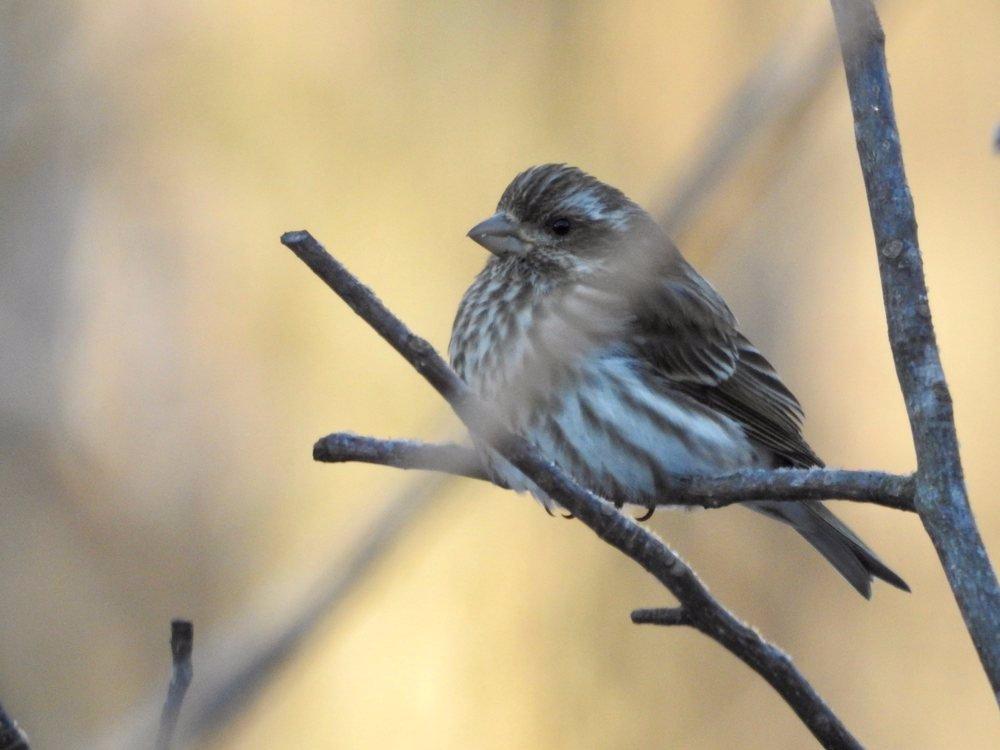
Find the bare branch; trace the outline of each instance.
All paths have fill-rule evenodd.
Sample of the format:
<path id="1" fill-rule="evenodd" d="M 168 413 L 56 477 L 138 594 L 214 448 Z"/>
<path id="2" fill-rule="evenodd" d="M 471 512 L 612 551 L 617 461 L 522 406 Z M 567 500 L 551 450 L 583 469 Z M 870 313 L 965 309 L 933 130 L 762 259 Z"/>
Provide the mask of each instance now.
<path id="1" fill-rule="evenodd" d="M 541 489 L 607 542 L 641 565 L 678 598 L 691 617 L 691 625 L 718 642 L 762 676 L 784 699 L 819 741 L 827 748 L 858 748 L 862 747 L 783 653 L 722 607 L 685 563 L 654 534 L 577 484 L 556 466 L 540 456 L 528 442 L 506 430 L 485 405 L 474 395 L 425 340 L 415 335 L 306 231 L 285 233 L 281 241 L 412 365 L 448 402 L 473 434 L 493 447 Z"/>
<path id="2" fill-rule="evenodd" d="M 362 436 L 347 432 L 339 432 L 322 437 L 314 444 L 313 459 L 318 462 L 331 463 L 359 462 L 405 469 L 414 469 L 431 471 L 490 482 L 506 488 L 502 482 L 491 478 L 482 467 L 475 449 L 453 443 L 441 443 L 435 444 L 412 440 L 391 440 Z"/>
<path id="3" fill-rule="evenodd" d="M 918 464 L 915 506 L 936 549 L 958 605 L 998 701 L 1000 697 L 1000 590 L 969 505 L 961 464 L 950 393 L 944 375 L 932 322 L 917 233 L 915 211 L 904 169 L 884 51 L 885 37 L 871 0 L 832 0 L 853 112 L 856 140 L 871 214 L 892 352 L 910 423 Z"/>
<path id="4" fill-rule="evenodd" d="M 0 750 L 30 750 L 28 739 L 26 735 L 17 724 L 14 720 L 9 717 L 0 704 Z"/>
<path id="5" fill-rule="evenodd" d="M 719 477 L 707 477 L 676 475 L 664 479 L 666 490 L 658 505 L 684 505 L 717 508 L 756 499 L 791 501 L 834 499 L 858 501 L 913 512 L 914 477 L 871 471 L 816 469 L 750 469 Z M 506 488 L 502 481 L 491 479 L 481 465 L 475 449 L 454 444 L 432 444 L 410 440 L 388 440 L 345 433 L 334 433 L 318 440 L 313 449 L 314 460 L 328 463 L 361 462 L 404 469 L 422 469 L 487 481 Z"/>
<path id="6" fill-rule="evenodd" d="M 159 750 L 168 750 L 171 746 L 184 697 L 192 679 L 193 671 L 191 658 L 193 646 L 193 627 L 192 622 L 180 619 L 171 621 L 171 638 L 170 643 L 173 665 L 172 675 L 162 713 L 155 747 Z"/>
<path id="7" fill-rule="evenodd" d="M 692 624 L 686 609 L 682 607 L 638 609 L 631 612 L 631 621 L 636 624 L 652 624 L 666 626 L 687 626 Z"/>

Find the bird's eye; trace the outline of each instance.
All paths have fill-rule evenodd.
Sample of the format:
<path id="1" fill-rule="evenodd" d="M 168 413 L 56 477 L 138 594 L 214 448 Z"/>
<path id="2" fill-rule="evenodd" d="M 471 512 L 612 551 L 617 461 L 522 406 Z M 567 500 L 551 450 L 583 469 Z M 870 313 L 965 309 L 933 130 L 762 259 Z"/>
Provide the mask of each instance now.
<path id="1" fill-rule="evenodd" d="M 553 233 L 559 236 L 564 236 L 568 234 L 572 228 L 571 222 L 565 218 L 557 218 L 550 223 L 550 228 Z"/>

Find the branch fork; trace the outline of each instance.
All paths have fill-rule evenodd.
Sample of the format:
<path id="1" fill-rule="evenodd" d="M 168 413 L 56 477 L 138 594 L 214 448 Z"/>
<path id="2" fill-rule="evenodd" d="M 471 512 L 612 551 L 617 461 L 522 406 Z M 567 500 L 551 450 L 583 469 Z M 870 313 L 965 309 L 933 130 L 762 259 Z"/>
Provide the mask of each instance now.
<path id="1" fill-rule="evenodd" d="M 1000 590 L 968 505 L 949 395 L 932 327 L 912 202 L 903 167 L 884 54 L 884 36 L 871 0 L 832 0 L 854 115 L 857 144 L 872 220 L 892 350 L 911 425 L 920 470 L 913 476 L 815 469 L 807 470 L 746 471 L 715 478 L 675 477 L 665 503 L 717 507 L 754 499 L 794 501 L 843 498 L 918 513 L 937 550 L 965 622 L 996 695 L 1000 696 Z M 509 432 L 474 395 L 425 340 L 415 335 L 306 231 L 288 232 L 280 239 L 443 396 L 473 435 L 493 448 L 604 541 L 620 550 L 654 576 L 679 602 L 679 606 L 633 611 L 633 623 L 693 627 L 717 642 L 759 673 L 781 696 L 825 748 L 862 747 L 784 653 L 723 607 L 679 556 L 651 532 L 626 515 L 576 483 L 520 437 Z M 315 443 L 314 458 L 327 462 L 359 461 L 405 469 L 424 469 L 493 482 L 470 448 L 452 444 L 434 444 L 333 433 Z"/>
<path id="2" fill-rule="evenodd" d="M 544 458 L 523 438 L 508 431 L 425 340 L 415 335 L 369 290 L 306 231 L 288 232 L 280 240 L 382 337 L 447 401 L 472 434 L 489 444 L 547 494 L 604 540 L 652 574 L 680 603 L 680 608 L 636 612 L 637 622 L 691 626 L 719 643 L 762 676 L 784 699 L 824 747 L 857 750 L 862 747 L 782 651 L 763 639 L 756 631 L 729 612 L 712 595 L 689 566 L 657 536 L 601 498 L 576 483 L 557 466 Z M 427 468 L 486 480 L 485 473 L 466 448 L 453 445 L 431 445 L 409 441 L 380 441 L 338 432 L 317 442 L 313 452 L 317 459 L 335 461 L 359 460 L 404 468 Z M 686 478 L 678 489 L 703 503 L 735 502 L 736 485 L 724 483 L 768 479 L 762 476 L 721 479 L 719 487 Z M 865 490 L 884 500 L 906 504 L 907 477 L 874 476 L 872 486 L 882 486 L 881 491 Z M 824 494 L 834 491 L 821 470 L 807 482 L 809 492 Z M 785 492 L 793 493 L 794 481 L 785 485 Z M 785 472 L 763 472 L 775 476 Z"/>

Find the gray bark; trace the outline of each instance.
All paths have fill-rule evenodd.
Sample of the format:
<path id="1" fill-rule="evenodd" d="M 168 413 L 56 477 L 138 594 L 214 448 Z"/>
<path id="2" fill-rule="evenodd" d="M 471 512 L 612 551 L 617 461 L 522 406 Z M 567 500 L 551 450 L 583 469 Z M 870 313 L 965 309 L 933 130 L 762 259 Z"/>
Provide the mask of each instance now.
<path id="1" fill-rule="evenodd" d="M 904 168 L 884 50 L 885 37 L 871 0 L 832 0 L 840 40 L 855 125 L 856 142 L 869 203 L 888 326 L 889 340 L 910 423 L 918 464 L 915 501 L 918 514 L 936 550 L 956 600 L 998 702 L 1000 698 L 1000 590 L 969 504 L 961 463 L 950 392 L 947 385 L 934 332 L 917 233 L 915 211 Z"/>

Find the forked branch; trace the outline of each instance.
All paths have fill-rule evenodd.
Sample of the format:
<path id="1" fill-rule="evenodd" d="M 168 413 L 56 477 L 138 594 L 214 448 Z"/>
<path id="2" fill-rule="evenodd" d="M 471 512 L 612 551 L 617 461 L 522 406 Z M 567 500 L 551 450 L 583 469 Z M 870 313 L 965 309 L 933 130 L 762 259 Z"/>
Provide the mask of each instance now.
<path id="1" fill-rule="evenodd" d="M 944 375 L 932 322 L 917 233 L 914 205 L 905 175 L 884 50 L 885 37 L 871 0 L 831 0 L 842 51 L 855 126 L 855 136 L 871 214 L 891 348 L 910 423 L 918 464 L 915 501 L 918 514 L 934 545 L 958 605 L 996 697 L 1000 703 L 1000 589 L 969 505 L 962 469 L 950 393 Z"/>
<path id="2" fill-rule="evenodd" d="M 591 529 L 598 537 L 615 547 L 646 569 L 678 599 L 690 625 L 719 643 L 753 669 L 777 691 L 825 748 L 858 748 L 862 747 L 781 650 L 764 640 L 755 630 L 736 618 L 715 599 L 690 568 L 670 548 L 648 530 L 574 482 L 562 470 L 539 455 L 526 440 L 509 432 L 485 405 L 466 386 L 425 340 L 416 336 L 307 232 L 287 232 L 281 240 L 442 395 L 472 433 L 495 449 L 541 489 Z"/>

